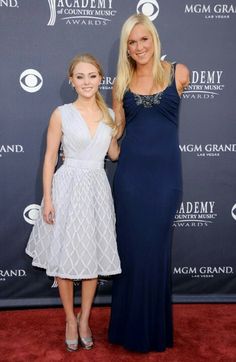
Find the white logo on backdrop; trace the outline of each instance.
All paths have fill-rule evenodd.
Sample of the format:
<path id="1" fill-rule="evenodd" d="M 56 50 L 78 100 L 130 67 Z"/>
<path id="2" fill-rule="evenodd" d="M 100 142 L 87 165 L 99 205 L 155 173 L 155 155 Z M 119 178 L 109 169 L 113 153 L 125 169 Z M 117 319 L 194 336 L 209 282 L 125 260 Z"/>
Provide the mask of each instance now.
<path id="1" fill-rule="evenodd" d="M 23 89 L 28 92 L 33 93 L 39 91 L 43 84 L 43 80 L 42 76 L 37 70 L 33 69 L 27 69 L 21 73 L 20 78 L 20 84 Z"/>
<path id="2" fill-rule="evenodd" d="M 50 11 L 50 18 L 47 25 L 50 25 L 51 26 L 55 24 L 56 18 L 56 0 L 48 0 Z"/>
<path id="3" fill-rule="evenodd" d="M 214 211 L 215 205 L 215 201 L 193 201 L 195 202 L 187 201 L 183 201 L 181 205 L 175 216 L 173 226 L 178 227 L 204 227 L 209 225 L 213 223 L 217 215 Z"/>
<path id="4" fill-rule="evenodd" d="M 193 155 L 199 157 L 218 157 L 227 154 L 232 153 L 236 153 L 236 144 L 181 144 L 183 145 L 179 145 L 179 147 L 182 153 L 185 153 Z"/>
<path id="5" fill-rule="evenodd" d="M 23 269 L 9 269 L 1 270 L 0 268 L 0 281 L 6 281 L 6 278 L 21 278 L 26 276 L 26 271 Z"/>
<path id="6" fill-rule="evenodd" d="M 164 61 L 167 56 L 167 54 L 161 56 L 161 60 Z"/>
<path id="7" fill-rule="evenodd" d="M 232 206 L 231 214 L 234 220 L 236 221 L 236 204 L 234 204 L 233 208 Z"/>
<path id="8" fill-rule="evenodd" d="M 109 76 L 105 76 L 102 80 L 100 87 L 100 89 L 105 90 L 110 90 L 112 89 L 116 78 L 114 77 Z"/>
<path id="9" fill-rule="evenodd" d="M 0 7 L 4 7 L 2 6 L 13 8 L 19 7 L 18 2 L 18 0 L 0 0 Z"/>
<path id="10" fill-rule="evenodd" d="M 179 267 L 174 267 L 173 272 L 174 275 L 188 275 L 192 278 L 214 278 L 215 276 L 222 275 L 234 274 L 234 270 L 232 266 L 202 266 L 198 267 L 194 266 L 177 266 Z"/>
<path id="11" fill-rule="evenodd" d="M 40 209 L 40 205 L 36 204 L 29 204 L 24 210 L 23 214 L 24 220 L 28 223 L 32 225 L 34 225 L 37 218 L 38 218 L 38 214 Z"/>
<path id="12" fill-rule="evenodd" d="M 155 0 L 139 0 L 138 4 L 136 9 L 137 13 L 142 13 L 147 16 L 148 16 L 151 21 L 155 20 L 159 14 L 159 5 L 157 1 Z"/>
<path id="13" fill-rule="evenodd" d="M 224 89 L 224 84 L 222 84 L 222 80 L 223 70 L 193 70 L 192 72 L 190 85 L 186 88 L 182 96 L 185 99 L 212 99 L 219 95 Z"/>
<path id="14" fill-rule="evenodd" d="M 0 145 L 0 156 L 1 158 L 3 154 L 12 153 L 24 153 L 24 150 L 22 145 L 17 144 L 14 144 L 10 145 Z"/>
<path id="15" fill-rule="evenodd" d="M 186 4 L 185 6 L 184 13 L 186 14 L 190 14 L 203 15 L 205 19 L 209 20 L 214 19 L 229 19 L 232 14 L 236 14 L 236 6 L 232 4 L 218 4 L 220 3 L 212 4 L 202 4 L 198 3 L 196 4 Z"/>
<path id="16" fill-rule="evenodd" d="M 60 20 L 62 20 L 69 25 L 82 25 L 93 26 L 106 25 L 112 21 L 112 17 L 116 15 L 117 11 L 113 9 L 112 2 L 114 0 L 82 0 L 78 1 L 74 0 L 48 0 L 50 11 L 50 18 L 47 25 L 50 26 L 54 26 L 58 16 Z"/>

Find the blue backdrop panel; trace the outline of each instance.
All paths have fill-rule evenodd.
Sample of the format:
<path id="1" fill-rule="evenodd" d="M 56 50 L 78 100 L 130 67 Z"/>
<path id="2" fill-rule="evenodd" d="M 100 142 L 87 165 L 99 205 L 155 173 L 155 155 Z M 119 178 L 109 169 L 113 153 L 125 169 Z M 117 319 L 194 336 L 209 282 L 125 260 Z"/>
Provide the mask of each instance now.
<path id="1" fill-rule="evenodd" d="M 52 111 L 56 106 L 73 101 L 75 96 L 67 80 L 67 64 L 76 53 L 91 52 L 103 63 L 105 75 L 101 89 L 106 100 L 111 106 L 111 90 L 115 79 L 120 30 L 125 19 L 133 13 L 142 12 L 149 16 L 157 27 L 162 41 L 162 58 L 174 62 L 183 62 L 191 69 L 191 84 L 182 96 L 180 131 L 180 146 L 183 164 L 184 196 L 181 206 L 176 215 L 173 227 L 173 300 L 179 302 L 206 301 L 236 301 L 236 246 L 235 242 L 236 226 L 236 149 L 235 136 L 236 132 L 235 107 L 236 82 L 234 69 L 236 64 L 235 37 L 236 4 L 227 0 L 222 4 L 216 1 L 199 2 L 142 0 L 0 0 L 0 37 L 1 47 L 0 68 L 1 74 L 0 91 L 1 97 L 0 120 L 0 161 L 1 165 L 0 188 L 1 195 L 0 212 L 0 295 L 2 307 L 17 306 L 53 305 L 60 304 L 57 287 L 53 279 L 46 276 L 44 271 L 31 266 L 31 260 L 24 251 L 28 238 L 37 215 L 42 196 L 42 166 L 48 120 Z M 95 303 L 110 303 L 111 282 L 110 278 L 100 280 Z M 107 160 L 106 168 L 111 185 L 117 163 Z M 79 303 L 79 286 L 76 290 L 76 298 Z"/>

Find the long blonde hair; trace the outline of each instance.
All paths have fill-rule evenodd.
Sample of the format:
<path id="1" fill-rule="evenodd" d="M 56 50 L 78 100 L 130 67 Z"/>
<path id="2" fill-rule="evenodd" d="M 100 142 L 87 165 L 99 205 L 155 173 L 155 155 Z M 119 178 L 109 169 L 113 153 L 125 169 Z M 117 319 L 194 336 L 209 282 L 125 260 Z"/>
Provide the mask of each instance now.
<path id="1" fill-rule="evenodd" d="M 88 53 L 83 53 L 85 54 L 79 54 L 74 57 L 71 61 L 68 68 L 68 76 L 69 78 L 73 76 L 73 73 L 75 68 L 77 64 L 82 62 L 91 64 L 96 67 L 97 70 L 100 76 L 103 78 L 104 74 L 102 68 L 100 64 L 95 57 Z M 115 126 L 115 125 L 112 118 L 108 108 L 102 96 L 99 91 L 97 91 L 95 96 L 96 98 L 96 102 L 103 115 L 104 121 L 104 122 L 112 128 L 116 127 Z"/>
<path id="2" fill-rule="evenodd" d="M 122 101 L 125 92 L 129 86 L 134 73 L 136 68 L 136 64 L 134 60 L 130 56 L 129 58 L 127 50 L 128 44 L 128 39 L 132 30 L 136 25 L 141 24 L 149 31 L 152 37 L 154 50 L 153 61 L 153 67 L 152 71 L 153 75 L 153 81 L 155 86 L 159 85 L 162 87 L 167 83 L 169 83 L 170 76 L 165 71 L 162 66 L 161 61 L 161 45 L 158 33 L 155 27 L 149 18 L 143 14 L 135 14 L 129 17 L 124 23 L 121 31 L 120 42 L 119 54 L 117 67 L 116 90 L 115 97 L 120 101 Z"/>

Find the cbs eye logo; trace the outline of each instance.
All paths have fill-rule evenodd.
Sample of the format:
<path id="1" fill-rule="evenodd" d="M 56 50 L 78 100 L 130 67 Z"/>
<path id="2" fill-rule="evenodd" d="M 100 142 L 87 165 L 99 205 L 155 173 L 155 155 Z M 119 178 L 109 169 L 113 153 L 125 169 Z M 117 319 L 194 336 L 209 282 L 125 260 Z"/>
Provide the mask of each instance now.
<path id="1" fill-rule="evenodd" d="M 149 17 L 149 18 L 152 22 L 158 16 L 159 12 L 159 5 L 157 1 L 155 0 L 139 0 L 136 10 L 138 14 L 141 13 Z"/>
<path id="2" fill-rule="evenodd" d="M 39 208 L 40 210 L 40 205 L 36 204 L 30 204 L 32 205 L 28 205 L 24 210 L 23 214 L 24 220 L 28 223 L 32 225 L 34 225 L 37 218 L 38 218 Z"/>
<path id="3" fill-rule="evenodd" d="M 22 72 L 19 79 L 21 87 L 26 91 L 32 93 L 39 91 L 43 84 L 43 79 L 41 75 L 37 70 L 33 69 L 26 69 L 26 70 Z"/>
<path id="4" fill-rule="evenodd" d="M 231 213 L 232 217 L 236 222 L 236 204 L 234 204 L 234 206 L 232 208 Z"/>

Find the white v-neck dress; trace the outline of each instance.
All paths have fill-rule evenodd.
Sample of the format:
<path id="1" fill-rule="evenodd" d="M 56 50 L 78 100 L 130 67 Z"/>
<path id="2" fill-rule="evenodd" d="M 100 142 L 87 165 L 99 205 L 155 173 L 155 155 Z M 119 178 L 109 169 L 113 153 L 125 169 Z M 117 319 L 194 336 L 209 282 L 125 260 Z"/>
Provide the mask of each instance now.
<path id="1" fill-rule="evenodd" d="M 121 272 L 119 256 L 117 250 L 115 228 L 115 218 L 113 202 L 110 186 L 104 168 L 104 161 L 111 139 L 111 128 L 103 122 L 100 122 L 93 137 L 91 135 L 87 124 L 73 104 L 66 104 L 59 107 L 62 120 L 62 142 L 65 158 L 63 165 L 54 174 L 52 186 L 52 198 L 55 211 L 55 222 L 52 226 L 43 221 L 42 208 L 31 233 L 25 252 L 33 258 L 32 265 L 46 269 L 47 275 L 71 279 L 88 279 L 100 276 L 117 274 Z"/>

